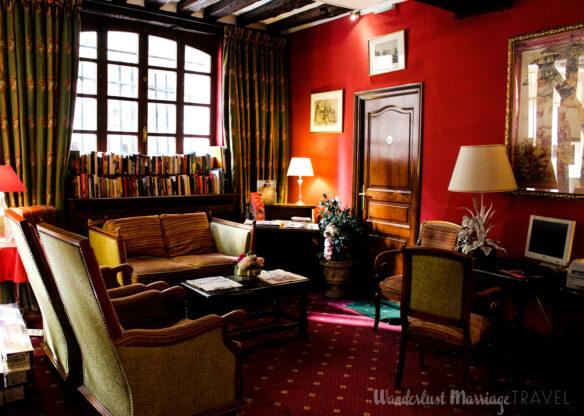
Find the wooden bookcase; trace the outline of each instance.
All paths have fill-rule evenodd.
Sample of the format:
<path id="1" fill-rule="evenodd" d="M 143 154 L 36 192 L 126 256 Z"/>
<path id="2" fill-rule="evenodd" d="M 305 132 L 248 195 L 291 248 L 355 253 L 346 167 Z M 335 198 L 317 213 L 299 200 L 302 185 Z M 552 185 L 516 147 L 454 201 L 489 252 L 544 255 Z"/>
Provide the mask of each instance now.
<path id="1" fill-rule="evenodd" d="M 225 194 L 213 194 L 180 196 L 134 197 L 112 198 L 68 199 L 68 225 L 70 231 L 87 236 L 87 219 L 114 218 L 172 213 L 182 213 L 202 211 L 211 212 L 214 217 L 235 220 L 239 195 L 231 193 Z"/>

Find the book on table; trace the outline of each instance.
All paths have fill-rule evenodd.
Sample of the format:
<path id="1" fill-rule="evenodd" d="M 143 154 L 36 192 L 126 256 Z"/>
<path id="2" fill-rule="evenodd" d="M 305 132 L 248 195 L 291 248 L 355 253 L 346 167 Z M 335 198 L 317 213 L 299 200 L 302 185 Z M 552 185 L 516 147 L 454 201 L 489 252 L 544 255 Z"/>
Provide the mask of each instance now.
<path id="1" fill-rule="evenodd" d="M 268 283 L 273 284 L 283 283 L 295 281 L 307 280 L 307 278 L 303 276 L 279 269 L 268 271 L 263 269 L 258 276 L 258 278 Z"/>
<path id="2" fill-rule="evenodd" d="M 222 276 L 211 276 L 213 277 L 198 278 L 200 279 L 187 280 L 187 283 L 192 286 L 196 287 L 208 292 L 218 290 L 234 288 L 242 286 L 241 284 L 237 282 Z"/>

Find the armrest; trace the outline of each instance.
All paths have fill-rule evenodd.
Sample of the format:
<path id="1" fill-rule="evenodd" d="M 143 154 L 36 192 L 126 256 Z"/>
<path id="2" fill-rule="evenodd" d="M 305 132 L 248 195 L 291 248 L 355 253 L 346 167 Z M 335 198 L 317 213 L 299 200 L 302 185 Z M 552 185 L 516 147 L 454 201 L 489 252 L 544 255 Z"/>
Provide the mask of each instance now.
<path id="1" fill-rule="evenodd" d="M 124 329 L 141 328 L 161 328 L 171 325 L 175 322 L 167 313 L 165 307 L 165 298 L 163 293 L 155 290 L 148 290 L 132 295 L 119 298 L 111 299 L 112 304 L 120 322 Z"/>
<path id="2" fill-rule="evenodd" d="M 253 233 L 254 229 L 253 225 L 248 225 L 220 219 L 212 218 L 210 222 L 210 228 L 218 253 L 236 257 L 240 255 L 241 253 L 251 251 L 253 248 Z"/>
<path id="3" fill-rule="evenodd" d="M 217 315 L 208 315 L 195 320 L 187 320 L 181 321 L 169 327 L 158 329 L 131 329 L 123 332 L 122 337 L 114 341 L 114 345 L 122 347 L 157 347 L 175 344 L 199 336 L 217 329 L 223 329 L 223 319 Z"/>
<path id="4" fill-rule="evenodd" d="M 95 226 L 89 226 L 88 233 L 90 244 L 94 251 L 99 265 L 112 267 L 126 262 L 126 257 L 123 240 L 116 232 L 112 232 Z"/>
<path id="5" fill-rule="evenodd" d="M 169 284 L 162 281 L 160 281 L 145 285 L 141 283 L 136 283 L 114 288 L 108 289 L 108 295 L 111 299 L 123 297 L 128 296 L 148 290 L 156 290 L 161 291 L 169 288 Z"/>
<path id="6" fill-rule="evenodd" d="M 401 254 L 401 249 L 393 249 L 391 250 L 383 251 L 376 256 L 374 264 L 374 276 L 377 283 L 381 281 L 389 275 L 390 265 L 393 270 L 395 266 L 395 259 L 397 255 Z"/>
<path id="7" fill-rule="evenodd" d="M 113 267 L 105 266 L 100 266 L 100 270 L 105 283 L 107 288 L 115 288 L 120 286 L 118 278 L 118 274 L 120 274 L 123 285 L 129 285 L 131 282 L 131 276 L 133 272 L 133 269 L 131 265 L 127 263 L 123 263 Z"/>

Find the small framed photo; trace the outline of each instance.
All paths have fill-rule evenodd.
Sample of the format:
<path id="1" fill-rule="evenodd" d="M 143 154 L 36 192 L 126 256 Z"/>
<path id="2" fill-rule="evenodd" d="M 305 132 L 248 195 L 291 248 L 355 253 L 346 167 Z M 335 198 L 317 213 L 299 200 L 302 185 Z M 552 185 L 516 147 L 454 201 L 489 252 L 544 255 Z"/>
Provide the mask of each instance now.
<path id="1" fill-rule="evenodd" d="M 311 94 L 310 119 L 310 132 L 343 132 L 343 89 Z"/>
<path id="2" fill-rule="evenodd" d="M 406 68 L 405 59 L 405 30 L 400 31 L 369 39 L 369 76 L 405 69 Z"/>
<path id="3" fill-rule="evenodd" d="M 262 202 L 266 205 L 271 205 L 276 204 L 277 200 L 276 180 L 257 180 L 257 188 Z"/>

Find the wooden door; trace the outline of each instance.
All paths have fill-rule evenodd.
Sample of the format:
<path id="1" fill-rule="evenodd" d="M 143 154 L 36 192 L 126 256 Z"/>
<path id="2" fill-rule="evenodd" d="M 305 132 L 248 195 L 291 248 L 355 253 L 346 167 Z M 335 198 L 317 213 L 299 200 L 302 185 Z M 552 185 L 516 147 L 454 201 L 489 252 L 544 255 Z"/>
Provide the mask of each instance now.
<path id="1" fill-rule="evenodd" d="M 375 256 L 382 251 L 416 243 L 419 224 L 420 190 L 421 119 L 423 85 L 421 83 L 371 91 L 355 93 L 355 131 L 353 180 L 353 208 L 361 217 L 365 223 L 368 235 L 368 264 L 372 267 Z"/>

